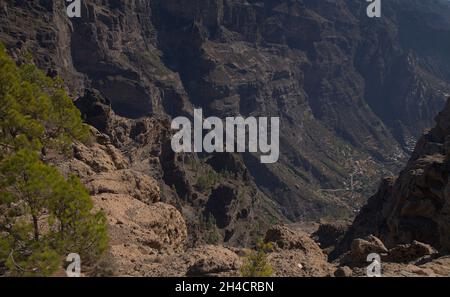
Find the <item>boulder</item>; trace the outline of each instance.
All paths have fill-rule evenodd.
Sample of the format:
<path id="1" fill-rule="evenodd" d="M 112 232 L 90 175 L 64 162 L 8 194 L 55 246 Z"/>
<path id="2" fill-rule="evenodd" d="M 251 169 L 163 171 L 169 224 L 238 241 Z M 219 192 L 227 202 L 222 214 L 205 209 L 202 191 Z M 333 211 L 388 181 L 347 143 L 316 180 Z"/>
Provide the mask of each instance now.
<path id="1" fill-rule="evenodd" d="M 387 249 L 380 239 L 372 235 L 370 235 L 362 239 L 360 238 L 353 240 L 351 247 L 350 258 L 352 262 L 365 262 L 369 254 L 374 253 L 380 254 L 385 254 L 389 251 Z"/>
<path id="2" fill-rule="evenodd" d="M 267 242 L 272 242 L 276 248 L 283 249 L 288 249 L 315 250 L 320 249 L 316 243 L 305 233 L 298 230 L 294 231 L 284 226 L 278 225 L 270 228 L 266 233 L 264 241 Z"/>
<path id="3" fill-rule="evenodd" d="M 327 262 L 327 257 L 316 243 L 310 238 L 308 234 L 298 230 L 292 230 L 285 226 L 278 225 L 270 228 L 266 233 L 265 238 L 265 242 L 272 242 L 275 250 L 268 255 L 269 263 L 273 268 L 275 276 L 331 276 L 334 269 L 333 265 Z"/>
<path id="4" fill-rule="evenodd" d="M 238 271 L 242 263 L 238 255 L 229 249 L 219 246 L 207 245 L 209 246 L 203 246 L 195 250 L 191 254 L 195 259 L 194 263 L 189 267 L 186 273 L 187 276 L 229 276 L 231 275 L 238 276 Z"/>
<path id="5" fill-rule="evenodd" d="M 341 240 L 345 233 L 348 227 L 349 223 L 345 222 L 346 223 L 325 223 L 320 225 L 317 231 L 312 234 L 312 238 L 319 244 L 322 249 L 329 248 L 334 246 Z"/>
<path id="6" fill-rule="evenodd" d="M 347 266 L 341 266 L 343 267 L 339 267 L 334 273 L 334 276 L 337 277 L 351 277 L 353 275 L 353 271 Z"/>
<path id="7" fill-rule="evenodd" d="M 437 251 L 430 245 L 422 243 L 414 240 L 411 244 L 405 244 L 399 245 L 389 250 L 388 256 L 388 260 L 392 262 L 404 263 L 414 261 L 426 256 L 431 256 L 437 254 Z"/>

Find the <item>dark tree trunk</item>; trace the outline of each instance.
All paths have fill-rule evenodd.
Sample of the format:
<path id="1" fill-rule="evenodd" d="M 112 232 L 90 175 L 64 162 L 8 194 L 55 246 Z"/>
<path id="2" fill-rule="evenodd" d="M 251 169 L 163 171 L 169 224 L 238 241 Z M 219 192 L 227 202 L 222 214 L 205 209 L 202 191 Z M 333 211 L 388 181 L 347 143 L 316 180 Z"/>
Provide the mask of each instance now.
<path id="1" fill-rule="evenodd" d="M 39 232 L 38 219 L 36 215 L 32 215 L 34 231 L 34 237 L 35 241 L 38 241 L 39 239 Z"/>

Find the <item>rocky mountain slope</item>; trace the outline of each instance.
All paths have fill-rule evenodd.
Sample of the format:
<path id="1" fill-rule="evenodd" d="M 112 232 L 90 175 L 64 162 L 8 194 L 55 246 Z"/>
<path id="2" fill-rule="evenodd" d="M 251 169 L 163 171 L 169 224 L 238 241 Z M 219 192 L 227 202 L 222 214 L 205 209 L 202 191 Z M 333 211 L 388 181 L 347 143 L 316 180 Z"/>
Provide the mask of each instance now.
<path id="1" fill-rule="evenodd" d="M 328 256 L 328 261 L 335 267 L 334 276 L 365 276 L 370 254 L 379 254 L 383 276 L 450 276 L 449 214 L 449 197 L 448 192 L 450 165 L 449 161 L 450 119 L 450 97 L 445 107 L 436 118 L 436 125 L 420 138 L 408 163 L 396 178 L 384 178 L 377 193 L 369 199 L 351 224 L 323 224 L 311 236 Z"/>
<path id="2" fill-rule="evenodd" d="M 355 238 L 362 237 L 372 234 L 380 238 L 389 248 L 399 244 L 408 244 L 415 240 L 431 245 L 441 253 L 448 253 L 450 249 L 449 206 L 448 185 L 449 165 L 450 115 L 450 101 L 436 119 L 437 125 L 422 137 L 417 144 L 413 154 L 406 167 L 396 179 L 391 178 L 383 181 L 377 194 L 370 198 L 367 205 L 360 212 L 335 253 L 337 255 L 350 246 L 351 241 Z"/>
<path id="3" fill-rule="evenodd" d="M 423 128 L 430 127 L 433 116 L 443 107 L 444 93 L 450 93 L 450 5 L 446 1 L 393 0 L 383 2 L 383 18 L 370 20 L 365 14 L 366 1 L 348 0 L 327 1 L 305 0 L 195 0 L 191 1 L 169 0 L 134 1 L 82 0 L 82 17 L 69 19 L 65 13 L 65 0 L 7 0 L 0 3 L 0 39 L 19 62 L 31 53 L 35 62 L 51 76 L 61 76 L 88 123 L 99 132 L 93 148 L 75 147 L 73 161 L 58 161 L 61 167 L 77 171 L 98 201 L 98 206 L 109 210 L 111 223 L 118 234 L 117 252 L 121 253 L 120 246 L 129 241 L 137 247 L 142 233 L 151 246 L 180 245 L 172 236 L 187 237 L 186 246 L 223 241 L 233 245 L 247 245 L 271 225 L 288 220 L 307 220 L 327 217 L 331 219 L 351 217 L 375 187 L 374 182 L 387 173 L 398 171 Z M 170 148 L 170 116 L 191 115 L 193 107 L 201 107 L 206 115 L 279 116 L 281 120 L 280 161 L 273 165 L 262 165 L 253 154 L 233 155 L 175 155 Z M 185 221 L 186 229 L 167 226 L 170 236 L 160 238 L 157 221 L 145 218 L 160 202 L 161 216 L 171 215 Z M 126 240 L 127 231 L 120 231 L 121 226 L 134 226 L 136 238 Z M 439 233 L 439 227 L 425 219 L 426 223 Z M 144 226 L 155 226 L 152 232 Z"/>

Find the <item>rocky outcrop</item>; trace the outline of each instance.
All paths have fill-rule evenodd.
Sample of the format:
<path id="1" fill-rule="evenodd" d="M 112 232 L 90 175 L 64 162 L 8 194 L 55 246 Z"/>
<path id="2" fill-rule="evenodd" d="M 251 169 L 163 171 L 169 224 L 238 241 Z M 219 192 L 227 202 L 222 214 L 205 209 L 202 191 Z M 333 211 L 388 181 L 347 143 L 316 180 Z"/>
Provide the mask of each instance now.
<path id="1" fill-rule="evenodd" d="M 104 193 L 128 195 L 143 202 L 152 203 L 158 202 L 160 199 L 159 187 L 156 183 L 156 181 L 147 175 L 145 175 L 138 171 L 130 170 L 119 170 L 96 175 L 95 178 L 91 179 L 86 182 L 87 187 L 90 189 L 91 195 L 99 195 Z"/>
<path id="2" fill-rule="evenodd" d="M 264 241 L 273 243 L 275 249 L 269 256 L 269 261 L 273 268 L 275 276 L 331 276 L 334 269 L 333 265 L 327 262 L 327 258 L 318 245 L 305 233 L 299 230 L 292 230 L 284 226 L 274 226 L 267 231 Z"/>
<path id="3" fill-rule="evenodd" d="M 115 268 L 114 275 L 130 275 L 141 276 L 146 274 L 146 264 L 149 260 L 159 255 L 162 257 L 175 251 L 179 252 L 184 251 L 184 245 L 186 244 L 187 232 L 184 220 L 180 213 L 173 207 L 167 204 L 159 203 L 147 205 L 132 197 L 124 195 L 119 195 L 103 194 L 98 196 L 94 196 L 94 200 L 97 207 L 105 212 L 108 218 L 110 239 L 110 249 L 109 253 Z"/>
<path id="4" fill-rule="evenodd" d="M 427 244 L 422 243 L 414 240 L 411 244 L 398 245 L 388 251 L 388 256 L 387 260 L 390 262 L 406 263 L 414 261 L 420 259 L 424 257 L 429 257 L 433 256 L 437 254 L 437 252 L 434 248 Z"/>
<path id="5" fill-rule="evenodd" d="M 186 275 L 189 276 L 239 276 L 239 269 L 242 265 L 242 261 L 238 255 L 232 251 L 226 248 L 215 246 L 204 246 L 195 250 L 195 254 L 199 253 L 193 264 L 189 266 Z"/>
<path id="6" fill-rule="evenodd" d="M 107 214 L 111 229 L 112 248 L 115 249 L 117 240 L 126 247 L 134 242 L 137 247 L 146 247 L 158 251 L 170 249 L 173 250 L 180 250 L 185 243 L 187 234 L 184 220 L 179 212 L 172 206 L 162 203 L 158 203 L 150 205 L 143 204 L 139 201 L 128 196 L 120 195 L 101 195 L 94 197 L 97 206 Z"/>
<path id="7" fill-rule="evenodd" d="M 350 255 L 351 261 L 356 262 L 367 262 L 367 256 L 373 253 L 380 254 L 385 254 L 389 251 L 379 239 L 372 235 L 370 235 L 363 239 L 354 239 L 351 245 Z"/>
<path id="8" fill-rule="evenodd" d="M 187 249 L 182 252 L 173 252 L 146 254 L 141 252 L 141 258 L 129 258 L 128 262 L 129 264 L 119 275 L 145 276 L 158 277 L 169 277 L 174 276 L 183 277 L 188 276 L 192 277 L 203 276 L 225 276 L 232 277 L 239 276 L 239 268 L 242 262 L 239 256 L 229 249 L 221 246 L 205 245 Z M 136 246 L 135 253 L 139 252 Z"/>
<path id="9" fill-rule="evenodd" d="M 290 250 L 291 249 L 315 250 L 318 251 L 317 246 L 306 234 L 301 231 L 293 231 L 287 227 L 278 225 L 270 228 L 266 233 L 264 240 L 266 242 L 270 242 L 274 243 L 277 248 Z"/>
<path id="10" fill-rule="evenodd" d="M 380 238 L 387 246 L 391 248 L 398 244 L 411 244 L 416 240 L 429 245 L 443 253 L 447 253 L 450 248 L 450 227 L 448 223 L 448 211 L 450 204 L 450 197 L 447 190 L 448 186 L 449 158 L 448 141 L 450 137 L 450 101 L 436 119 L 437 125 L 423 136 L 418 143 L 412 157 L 405 168 L 395 180 L 391 179 L 384 181 L 378 193 L 370 199 L 368 203 L 361 211 L 346 235 L 343 241 L 336 250 L 336 255 L 348 248 L 351 240 L 358 237 L 362 237 L 368 234 L 373 234 Z"/>
<path id="11" fill-rule="evenodd" d="M 157 181 L 147 173 L 132 165 L 132 161 L 113 145 L 109 137 L 93 128 L 91 129 L 92 139 L 88 144 L 76 143 L 73 149 L 73 158 L 65 160 L 53 159 L 51 153 L 47 154 L 48 161 L 56 164 L 64 174 L 76 174 L 87 187 L 93 199 L 95 208 L 103 211 L 107 217 L 110 246 L 108 253 L 105 257 L 109 258 L 108 265 L 93 273 L 104 275 L 106 270 L 110 269 L 112 275 L 144 275 L 147 268 L 145 263 L 157 255 L 167 255 L 171 253 L 184 251 L 187 241 L 187 228 L 184 218 L 176 208 L 168 204 L 159 202 L 161 198 L 160 188 Z"/>
<path id="12" fill-rule="evenodd" d="M 372 181 L 384 171 L 396 170 L 421 129 L 428 126 L 432 117 L 442 105 L 442 94 L 449 91 L 448 50 L 440 40 L 448 40 L 449 6 L 440 1 L 426 7 L 419 1 L 395 0 L 383 4 L 383 18 L 376 22 L 366 16 L 364 3 L 340 0 L 335 2 L 302 0 L 236 1 L 232 0 L 192 1 L 181 7 L 177 1 L 82 1 L 82 17 L 70 19 L 65 15 L 64 1 L 6 1 L 0 11 L 0 38 L 19 62 L 27 52 L 32 52 L 37 64 L 53 76 L 58 75 L 63 78 L 88 123 L 110 136 L 113 144 L 121 150 L 139 146 L 139 150 L 131 155 L 144 164 L 156 155 L 152 150 L 163 150 L 165 137 L 154 138 L 156 143 L 145 143 L 149 131 L 164 134 L 163 129 L 151 129 L 157 117 L 191 115 L 193 106 L 202 107 L 205 114 L 223 117 L 230 115 L 277 116 L 281 119 L 281 158 L 277 165 L 261 165 L 252 154 L 241 156 L 248 179 L 255 181 L 242 199 L 249 201 L 257 188 L 260 208 L 276 208 L 290 219 L 316 219 L 326 214 L 334 218 L 349 217 L 364 201 L 362 193 L 372 190 Z M 176 187 L 176 193 L 170 192 L 169 201 L 195 208 L 190 198 L 202 196 L 191 189 L 185 173 L 178 166 L 157 163 L 146 168 L 156 177 L 161 176 L 169 188 Z M 216 160 L 210 164 L 215 168 L 228 165 Z M 419 31 L 425 39 L 410 38 Z M 268 217 L 279 217 L 275 210 Z"/>
<path id="13" fill-rule="evenodd" d="M 122 275 L 170 275 L 235 273 L 234 256 L 220 247 L 204 248 L 224 262 L 209 258 L 196 262 L 203 249 L 190 248 L 181 255 L 172 254 L 175 250 L 202 244 L 204 215 L 214 217 L 222 239 L 231 245 L 248 245 L 272 224 L 287 220 L 349 217 L 365 203 L 363 195 L 373 189 L 373 182 L 382 174 L 398 170 L 422 129 L 429 126 L 434 115 L 442 106 L 444 94 L 450 91 L 450 70 L 448 43 L 441 41 L 450 39 L 449 2 L 437 0 L 430 5 L 422 1 L 396 0 L 383 2 L 383 18 L 376 21 L 366 17 L 364 3 L 357 1 L 261 0 L 193 0 L 182 6 L 176 0 L 125 1 L 82 0 L 82 18 L 68 19 L 64 12 L 65 1 L 3 1 L 0 10 L 0 39 L 20 64 L 30 51 L 37 65 L 51 76 L 61 76 L 87 123 L 96 128 L 94 142 L 88 145 L 78 144 L 74 147 L 74 158 L 68 161 L 54 160 L 64 173 L 76 173 L 88 187 L 98 206 L 108 212 L 113 242 L 111 252 L 120 259 L 118 273 Z M 334 258 L 354 248 L 358 262 L 375 244 L 365 239 L 370 234 L 376 235 L 391 252 L 404 258 L 432 255 L 413 240 L 428 244 L 442 253 L 449 250 L 448 195 L 449 107 L 439 117 L 437 127 L 420 140 L 407 167 L 396 180 L 388 178 L 363 209 L 341 242 L 339 229 L 320 230 L 318 240 L 330 248 L 337 243 Z M 227 157 L 174 154 L 170 147 L 170 117 L 182 115 L 192 117 L 193 106 L 202 107 L 206 116 L 278 116 L 282 124 L 280 139 L 281 157 L 274 165 L 261 164 L 253 153 Z M 270 256 L 277 275 L 330 275 L 334 269 L 320 249 L 307 235 L 281 227 L 269 229 L 265 239 L 274 242 L 277 248 Z M 199 180 L 206 181 L 206 187 L 196 187 Z M 394 271 L 409 267 L 391 266 Z"/>
<path id="14" fill-rule="evenodd" d="M 328 253 L 332 251 L 335 247 L 337 243 L 339 243 L 342 239 L 350 224 L 349 222 L 334 222 L 332 223 L 324 223 L 320 224 L 317 230 L 313 233 L 311 235 L 315 242 L 317 242 L 322 249 Z"/>
<path id="15" fill-rule="evenodd" d="M 343 267 L 339 267 L 334 273 L 334 276 L 337 277 L 351 277 L 353 275 L 353 271 L 347 266 L 341 266 Z"/>
<path id="16" fill-rule="evenodd" d="M 381 276 L 386 277 L 421 277 L 426 276 L 430 277 L 443 276 L 450 276 L 450 270 L 448 266 L 448 256 L 440 257 L 436 250 L 429 245 L 416 241 L 409 244 L 398 245 L 388 250 L 381 240 L 372 235 L 370 235 L 363 239 L 359 238 L 353 240 L 350 250 L 341 256 L 338 260 L 333 262 L 338 266 L 333 275 L 337 277 L 368 276 L 367 270 L 375 254 L 379 257 L 381 271 Z"/>
<path id="17" fill-rule="evenodd" d="M 382 276 L 385 277 L 446 277 L 450 276 L 450 257 L 442 257 L 437 259 L 431 260 L 423 264 L 404 264 L 388 262 L 381 262 L 381 268 Z M 366 271 L 366 267 L 352 267 L 352 276 L 356 277 L 367 276 Z"/>

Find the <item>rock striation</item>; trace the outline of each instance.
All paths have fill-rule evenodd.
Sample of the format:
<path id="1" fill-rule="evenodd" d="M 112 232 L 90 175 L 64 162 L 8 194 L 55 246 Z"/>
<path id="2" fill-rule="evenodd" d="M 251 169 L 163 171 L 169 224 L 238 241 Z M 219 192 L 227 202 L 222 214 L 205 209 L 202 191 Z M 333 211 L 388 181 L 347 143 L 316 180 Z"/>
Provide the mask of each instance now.
<path id="1" fill-rule="evenodd" d="M 449 92 L 450 70 L 448 44 L 441 41 L 449 39 L 449 2 L 438 0 L 427 6 L 420 1 L 394 0 L 383 4 L 383 18 L 374 22 L 365 15 L 366 3 L 359 1 L 263 0 L 195 0 L 183 5 L 174 0 L 130 1 L 113 1 L 91 0 L 82 1 L 82 17 L 70 19 L 65 14 L 64 1 L 32 1 L 6 1 L 1 9 L 0 38 L 19 62 L 26 52 L 32 52 L 37 64 L 51 75 L 61 75 L 82 110 L 87 122 L 108 135 L 119 149 L 145 144 L 147 126 L 156 118 L 191 114 L 194 106 L 203 108 L 205 115 L 279 116 L 281 120 L 281 159 L 276 165 L 260 165 L 256 156 L 249 154 L 240 157 L 254 185 L 246 189 L 244 200 L 251 201 L 250 193 L 259 192 L 258 199 L 266 209 L 275 207 L 286 218 L 296 220 L 318 219 L 325 214 L 333 218 L 348 218 L 364 204 L 363 194 L 374 190 L 373 181 L 388 172 L 397 171 L 422 129 L 429 126 L 433 117 L 443 106 L 443 94 Z M 170 188 L 175 185 L 178 199 L 200 195 L 191 190 L 188 173 L 178 166 L 163 163 L 163 168 L 152 167 Z M 145 148 L 137 158 L 147 162 Z M 128 137 L 129 132 L 139 133 L 141 138 Z M 162 146 L 164 137 L 154 140 Z M 272 210 L 269 217 L 281 217 Z M 413 38 L 418 33 L 424 38 Z"/>

